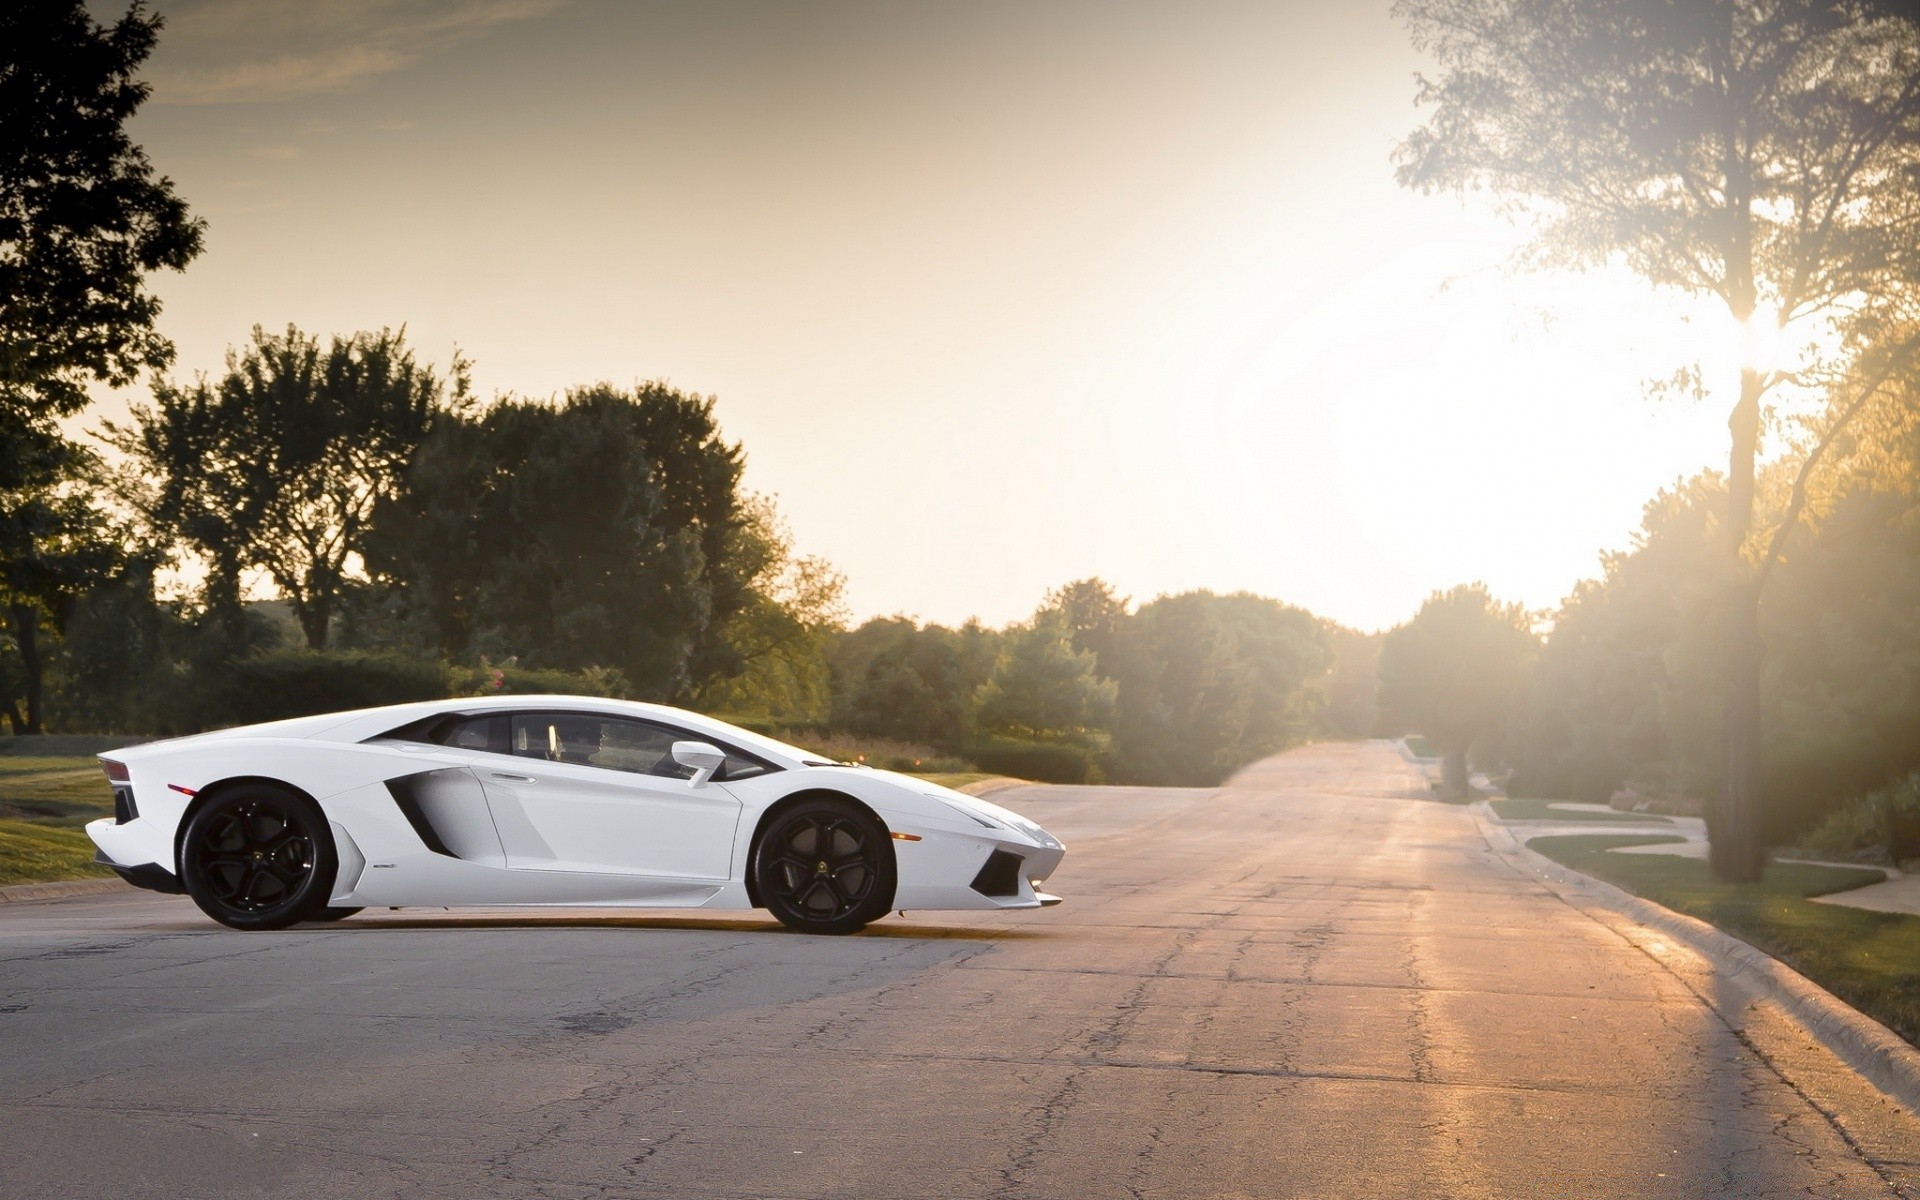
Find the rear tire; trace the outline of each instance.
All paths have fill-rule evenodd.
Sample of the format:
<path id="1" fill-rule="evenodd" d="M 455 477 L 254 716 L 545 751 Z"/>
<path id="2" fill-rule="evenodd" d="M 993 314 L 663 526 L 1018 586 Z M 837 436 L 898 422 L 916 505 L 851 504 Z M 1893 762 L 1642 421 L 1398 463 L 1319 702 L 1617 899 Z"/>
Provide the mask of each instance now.
<path id="1" fill-rule="evenodd" d="M 896 866 L 889 832 L 874 816 L 850 802 L 822 798 L 802 803 L 780 814 L 768 827 L 753 852 L 754 878 L 759 898 L 779 921 L 800 932 L 834 935 L 854 933 L 890 910 L 897 882 Z"/>
<path id="2" fill-rule="evenodd" d="M 313 802 L 278 786 L 248 783 L 223 791 L 196 810 L 182 837 L 181 878 L 188 893 L 203 912 L 222 924 L 241 930 L 277 930 L 311 918 L 325 910 L 337 870 L 337 855 L 325 817 Z"/>

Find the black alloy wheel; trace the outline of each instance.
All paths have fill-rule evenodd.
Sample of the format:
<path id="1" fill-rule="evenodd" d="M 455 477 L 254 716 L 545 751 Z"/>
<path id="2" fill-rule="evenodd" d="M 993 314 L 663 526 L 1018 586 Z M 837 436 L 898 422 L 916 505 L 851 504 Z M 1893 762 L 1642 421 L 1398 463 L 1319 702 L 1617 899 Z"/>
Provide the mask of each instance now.
<path id="1" fill-rule="evenodd" d="M 335 849 L 323 815 L 312 802 L 279 788 L 263 785 L 245 785 L 222 792 L 198 810 L 187 826 L 181 849 L 182 882 L 197 905 L 214 920 L 245 931 L 281 929 L 324 913 L 337 869 Z"/>
<path id="2" fill-rule="evenodd" d="M 825 799 L 803 803 L 779 815 L 765 832 L 755 851 L 754 870 L 759 899 L 784 925 L 804 933 L 852 934 L 886 913 L 891 906 L 896 884 L 896 867 L 889 833 L 873 816 L 850 803 Z"/>

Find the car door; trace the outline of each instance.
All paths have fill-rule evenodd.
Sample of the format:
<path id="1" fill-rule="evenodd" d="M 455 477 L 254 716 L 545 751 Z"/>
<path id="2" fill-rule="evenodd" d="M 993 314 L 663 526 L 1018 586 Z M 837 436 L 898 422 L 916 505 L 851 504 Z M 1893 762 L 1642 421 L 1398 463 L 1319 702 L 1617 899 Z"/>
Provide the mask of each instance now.
<path id="1" fill-rule="evenodd" d="M 717 781 L 693 786 L 690 772 L 673 761 L 671 747 L 675 740 L 698 740 L 693 735 L 649 722 L 583 712 L 537 711 L 506 716 L 507 752 L 475 755 L 474 767 L 485 788 L 509 869 L 630 874 L 688 879 L 728 879 L 741 804 Z"/>

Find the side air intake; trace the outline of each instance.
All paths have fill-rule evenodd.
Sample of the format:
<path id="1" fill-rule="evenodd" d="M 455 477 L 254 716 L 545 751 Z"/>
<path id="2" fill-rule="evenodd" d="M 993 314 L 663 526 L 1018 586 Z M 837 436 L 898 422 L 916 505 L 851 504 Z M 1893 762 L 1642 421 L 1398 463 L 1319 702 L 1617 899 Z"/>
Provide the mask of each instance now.
<path id="1" fill-rule="evenodd" d="M 1007 897 L 1018 896 L 1020 889 L 1019 870 L 1024 859 L 1005 850 L 995 850 L 989 857 L 971 884 L 972 888 L 983 895 L 991 897 Z"/>

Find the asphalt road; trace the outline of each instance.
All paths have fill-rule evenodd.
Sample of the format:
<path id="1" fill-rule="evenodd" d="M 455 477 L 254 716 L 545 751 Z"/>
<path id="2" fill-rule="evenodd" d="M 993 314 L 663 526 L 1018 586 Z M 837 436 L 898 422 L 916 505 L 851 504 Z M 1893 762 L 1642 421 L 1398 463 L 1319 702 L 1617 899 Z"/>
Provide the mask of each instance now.
<path id="1" fill-rule="evenodd" d="M 1051 884 L 1068 902 L 1044 913 L 892 917 L 854 939 L 795 936 L 764 920 L 685 915 L 387 913 L 271 935 L 220 931 L 179 898 L 117 896 L 0 906 L 0 1196 L 235 1197 L 1171 1197 L 1920 1196 L 1920 1127 L 1783 1020 L 1735 1034 L 1702 999 L 1737 985 L 1683 951 L 1645 953 L 1490 852 L 1463 810 L 1409 797 L 1414 776 L 1389 747 L 1315 746 L 1259 764 L 1222 791 L 1034 788 L 995 795 L 1063 836 L 1070 854 Z"/>

